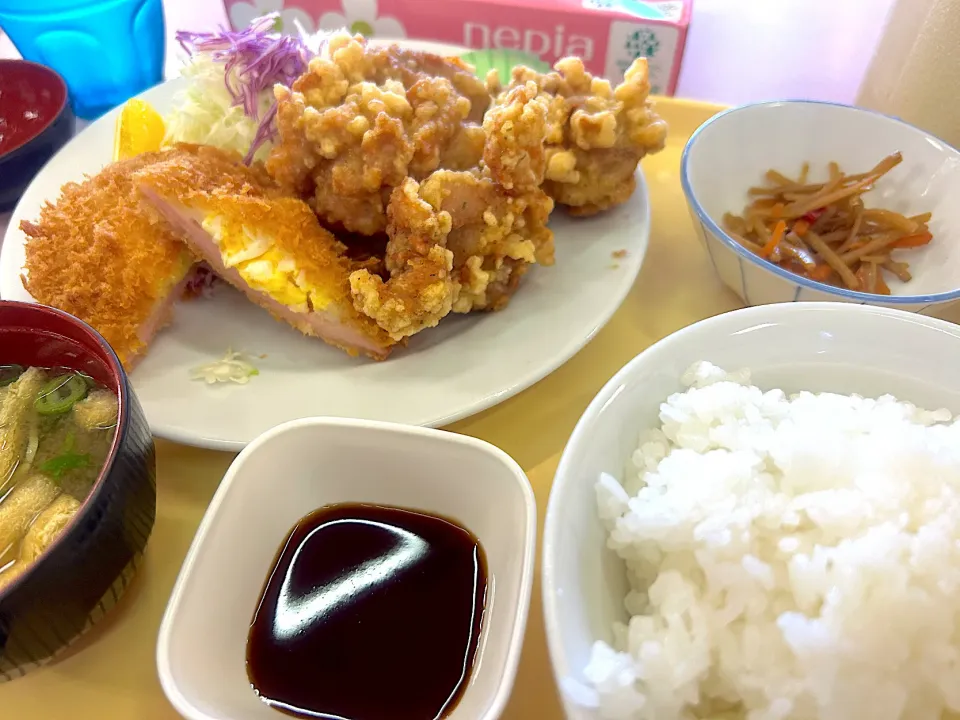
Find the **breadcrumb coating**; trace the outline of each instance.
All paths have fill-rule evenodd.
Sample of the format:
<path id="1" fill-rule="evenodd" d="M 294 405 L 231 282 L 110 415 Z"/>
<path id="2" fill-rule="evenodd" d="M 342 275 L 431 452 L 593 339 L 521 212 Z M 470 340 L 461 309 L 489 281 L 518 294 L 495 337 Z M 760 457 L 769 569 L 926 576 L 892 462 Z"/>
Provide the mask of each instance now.
<path id="1" fill-rule="evenodd" d="M 355 356 L 361 350 L 378 359 L 385 358 L 393 341 L 371 320 L 354 309 L 348 279 L 356 264 L 346 256 L 346 247 L 321 225 L 306 203 L 285 193 L 257 167 L 248 168 L 216 150 L 206 148 L 153 165 L 137 174 L 140 183 L 168 203 L 178 205 L 190 213 L 189 220 L 197 224 L 182 237 L 203 258 L 208 259 L 214 250 L 220 256 L 212 260 L 238 274 L 240 279 L 225 271 L 222 275 L 279 318 L 307 334 L 317 336 Z"/>
<path id="2" fill-rule="evenodd" d="M 103 335 L 128 368 L 149 343 L 156 329 L 164 323 L 168 303 L 195 260 L 170 226 L 142 199 L 134 177 L 136 172 L 163 160 L 167 153 L 149 153 L 113 164 L 82 182 L 65 184 L 57 201 L 44 205 L 36 222 L 23 221 L 20 226 L 26 236 L 26 260 L 22 280 L 25 288 L 38 302 L 64 310 L 91 325 Z"/>

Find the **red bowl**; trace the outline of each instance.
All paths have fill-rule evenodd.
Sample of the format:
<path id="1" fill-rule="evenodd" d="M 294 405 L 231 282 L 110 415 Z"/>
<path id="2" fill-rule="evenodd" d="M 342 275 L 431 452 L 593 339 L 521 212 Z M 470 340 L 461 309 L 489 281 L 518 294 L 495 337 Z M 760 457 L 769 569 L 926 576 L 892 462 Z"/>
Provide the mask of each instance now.
<path id="1" fill-rule="evenodd" d="M 133 575 L 153 527 L 156 511 L 155 457 L 153 440 L 145 416 L 116 354 L 95 330 L 72 316 L 50 307 L 0 300 L 0 364 L 70 368 L 87 373 L 119 396 L 118 430 L 104 467 L 78 512 L 54 542 L 29 569 L 0 592 L 0 681 L 11 679 L 49 660 L 98 620 L 119 599 Z"/>
<path id="2" fill-rule="evenodd" d="M 0 60 L 0 213 L 12 208 L 42 166 L 73 136 L 75 121 L 74 115 L 69 105 L 67 87 L 60 75 L 46 66 L 22 60 Z"/>

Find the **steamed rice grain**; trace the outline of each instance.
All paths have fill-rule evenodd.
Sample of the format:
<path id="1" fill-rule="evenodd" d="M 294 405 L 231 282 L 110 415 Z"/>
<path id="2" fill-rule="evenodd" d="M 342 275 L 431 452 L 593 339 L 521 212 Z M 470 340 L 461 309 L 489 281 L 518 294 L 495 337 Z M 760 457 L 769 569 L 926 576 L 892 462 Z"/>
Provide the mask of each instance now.
<path id="1" fill-rule="evenodd" d="M 929 412 L 887 396 L 876 399 L 804 392 L 794 396 L 751 386 L 747 371 L 731 375 L 708 363 L 697 363 L 682 378 L 689 389 L 671 396 L 660 407 L 660 426 L 642 435 L 624 483 L 603 475 L 597 485 L 598 512 L 609 530 L 608 545 L 625 561 L 631 590 L 623 601 L 630 621 L 613 627 L 613 646 L 598 640 L 584 674 L 587 683 L 568 682 L 566 689 L 579 703 L 598 707 L 603 718 L 639 720 L 745 719 L 750 720 L 939 720 L 960 712 L 960 424 L 945 410 Z"/>

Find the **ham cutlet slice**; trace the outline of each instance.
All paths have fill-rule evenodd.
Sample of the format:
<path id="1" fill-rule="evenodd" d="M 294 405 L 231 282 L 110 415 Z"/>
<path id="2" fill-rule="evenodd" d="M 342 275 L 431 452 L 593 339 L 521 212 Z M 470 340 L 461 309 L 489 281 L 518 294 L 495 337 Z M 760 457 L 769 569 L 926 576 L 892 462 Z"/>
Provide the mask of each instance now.
<path id="1" fill-rule="evenodd" d="M 166 162 L 154 164 L 136 173 L 142 194 L 177 231 L 185 244 L 220 276 L 274 316 L 307 335 L 317 337 L 353 355 L 364 354 L 379 361 L 386 358 L 395 342 L 380 327 L 353 307 L 348 277 L 354 268 L 343 244 L 321 226 L 313 212 L 303 201 L 280 191 L 259 168 L 248 168 L 233 157 L 214 149 L 181 146 L 182 153 Z M 233 179 L 225 185 L 222 179 L 225 175 Z"/>
<path id="2" fill-rule="evenodd" d="M 132 178 L 136 172 L 160 160 L 166 153 L 150 153 L 113 164 L 82 182 L 65 184 L 56 203 L 44 205 L 36 222 L 23 221 L 20 228 L 26 235 L 23 285 L 37 302 L 61 309 L 85 321 L 101 333 L 128 369 L 132 368 L 160 328 L 170 320 L 172 303 L 178 299 L 195 260 L 174 231 L 142 197 Z"/>

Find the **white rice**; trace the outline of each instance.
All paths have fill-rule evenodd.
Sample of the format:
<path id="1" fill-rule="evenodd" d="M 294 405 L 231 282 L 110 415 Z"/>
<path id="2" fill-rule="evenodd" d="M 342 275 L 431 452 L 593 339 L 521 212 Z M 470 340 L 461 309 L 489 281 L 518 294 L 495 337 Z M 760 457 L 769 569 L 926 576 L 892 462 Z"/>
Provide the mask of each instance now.
<path id="1" fill-rule="evenodd" d="M 598 513 L 609 529 L 609 545 L 626 563 L 631 590 L 624 601 L 630 621 L 613 627 L 614 646 L 596 641 L 585 675 L 588 683 L 567 682 L 565 689 L 583 704 L 599 707 L 602 717 L 638 720 L 702 719 L 939 720 L 960 712 L 960 424 L 945 409 L 930 413 L 886 395 L 878 399 L 804 392 L 794 396 L 749 385 L 749 372 L 729 376 L 709 363 L 697 363 L 682 378 L 689 390 L 670 396 L 660 409 L 660 427 L 643 434 L 624 485 L 607 475 L 597 483 Z"/>

